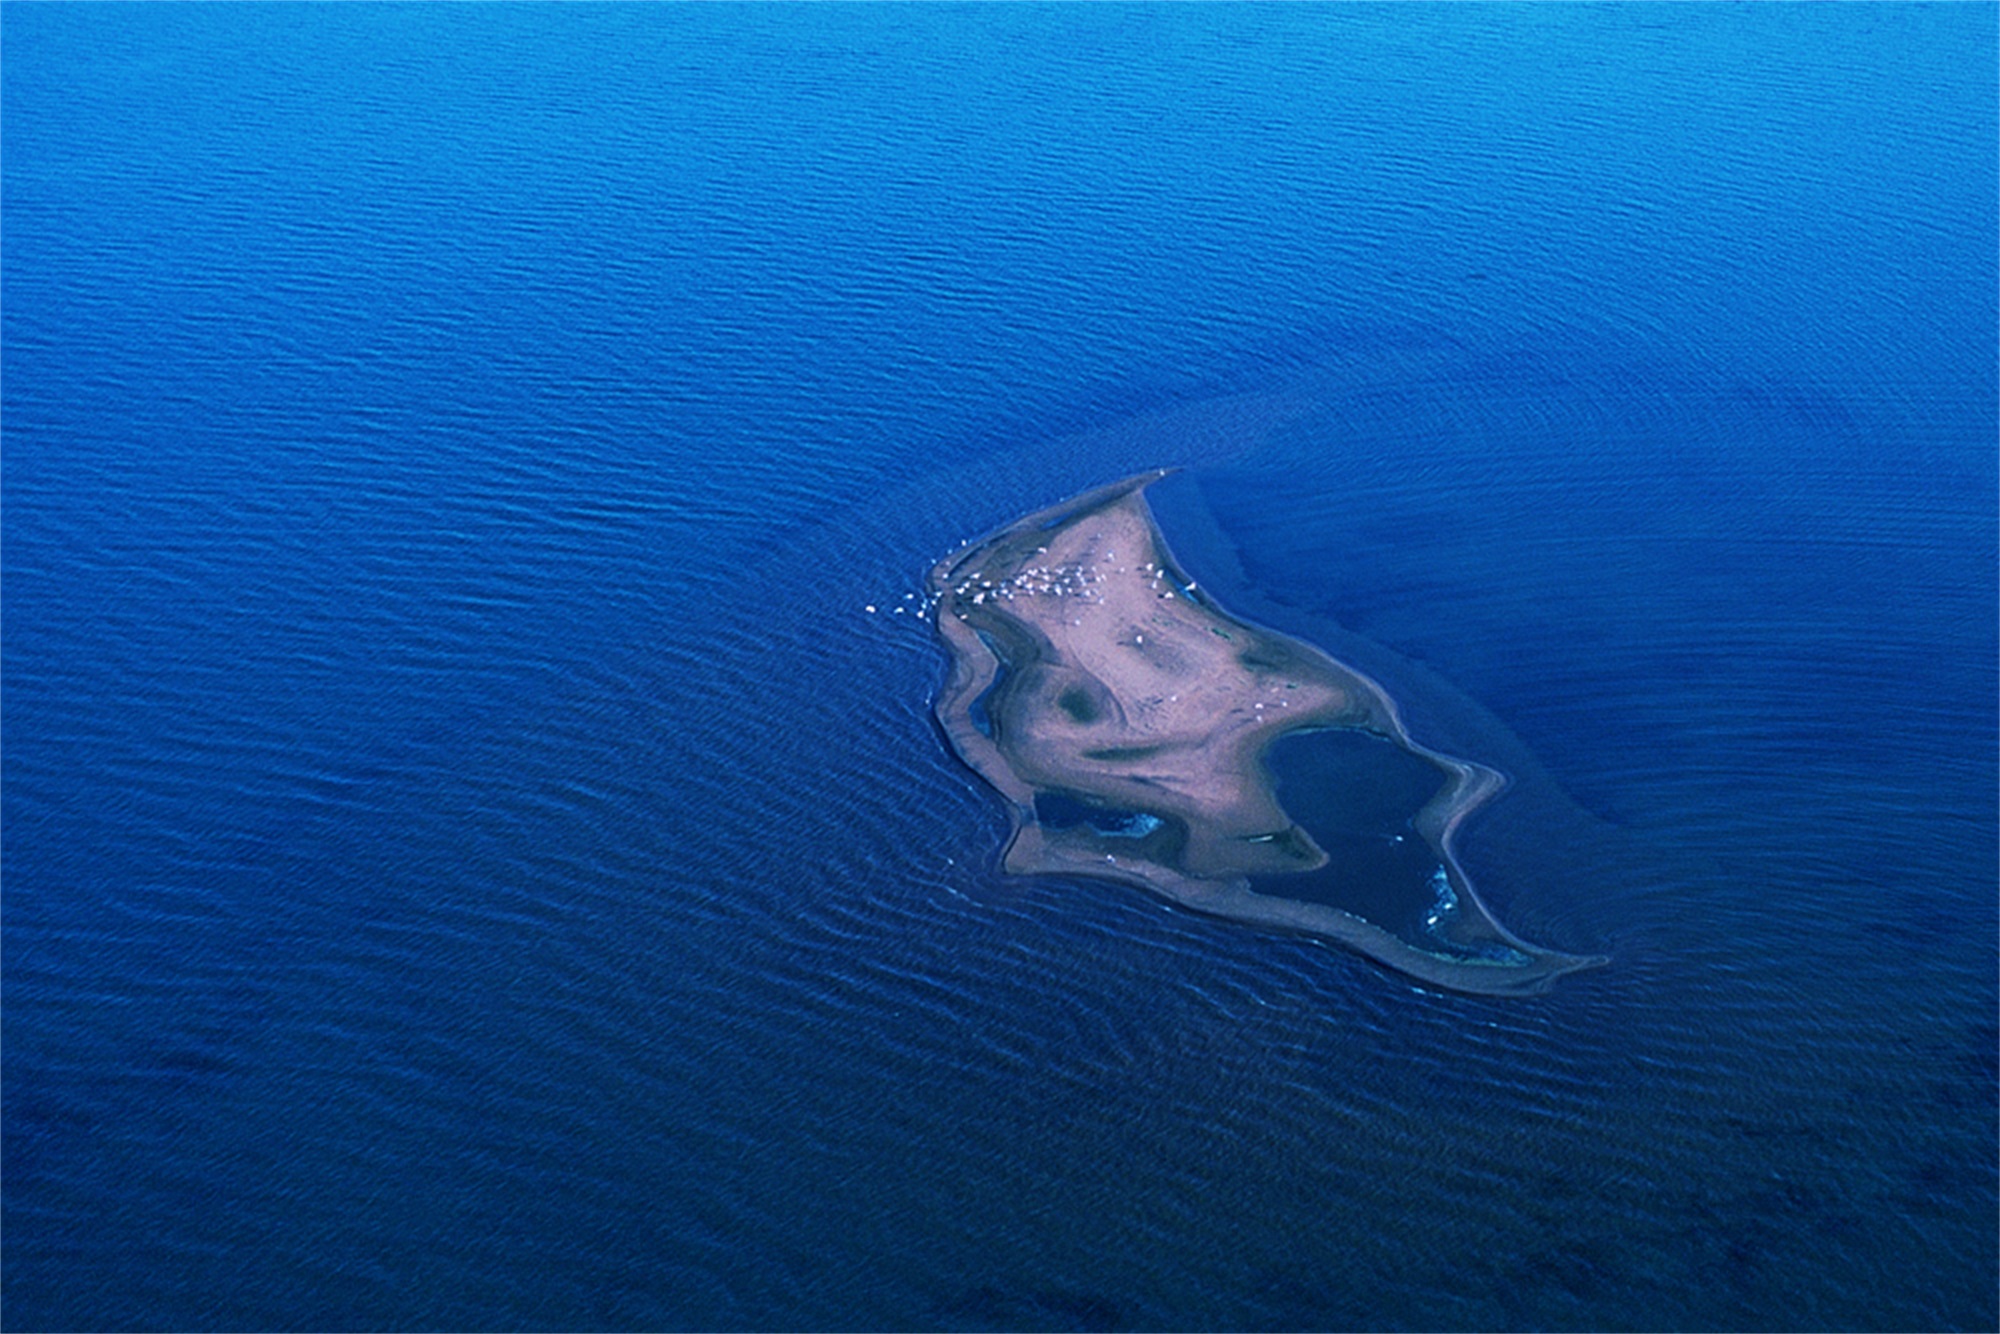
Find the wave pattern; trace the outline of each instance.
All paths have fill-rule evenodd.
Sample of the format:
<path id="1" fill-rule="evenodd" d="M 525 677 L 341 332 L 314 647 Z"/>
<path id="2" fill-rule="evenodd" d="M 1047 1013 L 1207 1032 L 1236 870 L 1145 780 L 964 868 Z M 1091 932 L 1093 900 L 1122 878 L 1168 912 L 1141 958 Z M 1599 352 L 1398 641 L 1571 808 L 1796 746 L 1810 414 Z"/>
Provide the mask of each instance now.
<path id="1" fill-rule="evenodd" d="M 1148 10 L 271 9 L 7 7 L 4 29 L 4 774 L 4 1279 L 14 1326 L 126 1328 L 1992 1327 L 1995 1195 L 1993 87 L 1990 9 Z M 1528 1003 L 1433 995 L 1317 942 L 1259 936 L 1107 886 L 998 876 L 1004 813 L 944 748 L 928 712 L 945 667 L 915 595 L 934 556 L 1065 493 L 1165 462 L 1168 535 L 1224 603 L 1350 657 L 1404 700 L 1420 740 L 1506 769 L 1515 786 L 1466 836 L 1481 891 L 1524 936 L 1615 960 Z"/>

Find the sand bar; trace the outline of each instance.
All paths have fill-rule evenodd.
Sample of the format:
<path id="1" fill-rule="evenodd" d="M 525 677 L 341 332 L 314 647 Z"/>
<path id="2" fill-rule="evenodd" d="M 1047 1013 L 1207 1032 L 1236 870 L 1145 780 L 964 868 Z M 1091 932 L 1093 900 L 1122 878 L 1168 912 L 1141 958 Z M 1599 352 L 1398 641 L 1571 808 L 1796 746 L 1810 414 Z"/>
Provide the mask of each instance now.
<path id="1" fill-rule="evenodd" d="M 1145 500 L 1144 489 L 1166 473 L 1156 470 L 1095 490 L 1021 520 L 939 561 L 928 577 L 936 624 L 954 659 L 953 675 L 936 703 L 936 715 L 959 756 L 1008 800 L 1015 824 L 1003 863 L 1010 873 L 1081 875 L 1135 884 L 1205 914 L 1332 939 L 1424 982 L 1484 995 L 1539 991 L 1555 977 L 1604 962 L 1540 949 L 1506 932 L 1480 902 L 1450 850 L 1453 829 L 1504 784 L 1497 771 L 1425 750 L 1409 739 L 1392 700 L 1378 684 L 1312 646 L 1230 617 L 1176 565 Z M 1341 909 L 1273 894 L 1271 878 L 1324 867 L 1328 856 L 1278 803 L 1262 756 L 1278 735 L 1318 728 L 1358 728 L 1380 735 L 1437 764 L 1449 778 L 1411 823 L 1439 858 L 1441 903 L 1450 908 L 1434 936 L 1409 941 Z"/>

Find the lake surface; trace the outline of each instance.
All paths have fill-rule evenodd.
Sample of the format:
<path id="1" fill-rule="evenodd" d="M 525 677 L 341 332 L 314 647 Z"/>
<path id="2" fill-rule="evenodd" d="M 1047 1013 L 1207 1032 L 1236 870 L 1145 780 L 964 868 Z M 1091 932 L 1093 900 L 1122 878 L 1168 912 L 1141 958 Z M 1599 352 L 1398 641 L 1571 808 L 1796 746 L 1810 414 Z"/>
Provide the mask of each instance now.
<path id="1" fill-rule="evenodd" d="M 1991 7 L 7 7 L 0 8 L 4 670 L 0 1267 L 11 1328 L 1992 1328 L 1996 1325 L 1996 11 Z M 1154 495 L 1175 552 L 1224 607 L 1320 645 L 1385 682 L 1421 743 L 1511 776 L 1459 845 L 1480 894 L 1525 939 L 1613 961 L 1525 1001 L 1435 995 L 1343 951 L 1199 918 L 1116 886 L 999 876 L 1005 812 L 950 756 L 928 713 L 947 659 L 909 605 L 930 562 L 962 541 L 1088 486 L 1166 463 L 1186 468 Z"/>

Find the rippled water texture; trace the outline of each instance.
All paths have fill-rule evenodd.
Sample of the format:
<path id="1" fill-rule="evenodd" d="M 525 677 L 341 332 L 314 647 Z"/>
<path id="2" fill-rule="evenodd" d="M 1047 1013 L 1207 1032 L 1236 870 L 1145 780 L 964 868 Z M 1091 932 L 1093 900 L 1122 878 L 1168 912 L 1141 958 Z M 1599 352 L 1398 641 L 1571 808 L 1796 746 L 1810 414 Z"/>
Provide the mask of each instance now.
<path id="1" fill-rule="evenodd" d="M 4 870 L 0 1274 L 11 1328 L 1985 1328 L 1995 1324 L 1995 11 L 1992 7 L 344 7 L 0 6 Z M 1004 811 L 949 755 L 928 714 L 946 659 L 904 598 L 956 543 L 1090 485 L 1163 463 L 1189 469 L 1154 495 L 1174 550 L 1227 607 L 1348 658 L 1403 700 L 1418 740 L 1514 777 L 1460 845 L 1480 892 L 1524 938 L 1614 960 L 1529 1001 L 1430 995 L 1350 954 L 1189 916 L 1119 887 L 999 876 Z"/>

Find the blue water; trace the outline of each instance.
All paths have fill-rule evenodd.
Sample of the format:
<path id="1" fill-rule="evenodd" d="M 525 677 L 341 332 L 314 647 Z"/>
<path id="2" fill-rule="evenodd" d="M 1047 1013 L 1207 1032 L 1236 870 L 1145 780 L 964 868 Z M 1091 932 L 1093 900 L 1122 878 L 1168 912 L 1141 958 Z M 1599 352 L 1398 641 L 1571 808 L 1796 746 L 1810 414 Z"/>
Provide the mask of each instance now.
<path id="1" fill-rule="evenodd" d="M 0 1051 L 0 1316 L 10 1328 L 1994 1328 L 1996 1310 L 1996 11 L 1992 6 L 532 7 L 0 6 L 0 297 L 4 1046 Z M 947 661 L 903 599 L 953 544 L 1080 489 L 1159 463 L 1187 468 L 1158 493 L 1169 539 L 1222 605 L 1325 645 L 1387 683 L 1420 740 L 1515 779 L 1461 845 L 1482 896 L 1523 937 L 1613 962 L 1527 1001 L 1433 995 L 1347 952 L 1195 917 L 1114 885 L 1000 877 L 1003 807 L 950 757 L 927 712 Z"/>
<path id="2" fill-rule="evenodd" d="M 1407 942 L 1450 954 L 1452 940 L 1437 933 L 1457 899 L 1439 857 L 1415 828 L 1415 817 L 1446 788 L 1449 772 L 1378 735 L 1343 729 L 1292 734 L 1279 739 L 1264 756 L 1281 806 L 1329 857 L 1328 865 L 1294 875 L 1251 878 L 1252 892 L 1332 905 L 1382 927 Z"/>

